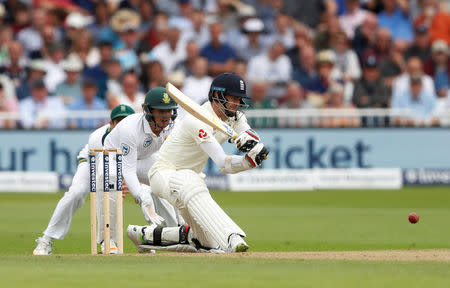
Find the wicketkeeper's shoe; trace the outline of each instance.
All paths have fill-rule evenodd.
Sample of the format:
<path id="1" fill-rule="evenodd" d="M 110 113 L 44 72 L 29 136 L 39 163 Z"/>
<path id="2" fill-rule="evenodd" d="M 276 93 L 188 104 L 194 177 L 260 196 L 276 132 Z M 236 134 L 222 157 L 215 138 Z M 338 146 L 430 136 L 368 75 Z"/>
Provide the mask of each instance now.
<path id="1" fill-rule="evenodd" d="M 143 230 L 145 227 L 146 226 L 130 225 L 127 228 L 127 232 L 128 236 L 133 243 L 139 248 L 138 246 L 144 244 L 145 242 L 143 237 L 144 235 Z"/>
<path id="2" fill-rule="evenodd" d="M 51 255 L 52 253 L 52 242 L 51 240 L 49 241 L 45 239 L 43 238 L 45 237 L 38 237 L 40 238 L 36 239 L 37 245 L 33 252 L 33 255 Z"/>
<path id="3" fill-rule="evenodd" d="M 110 254 L 118 254 L 118 249 L 115 242 L 111 239 L 110 240 Z M 104 245 L 104 241 L 102 241 L 101 244 L 101 249 L 103 255 L 104 253 L 104 249 L 105 251 Z"/>
<path id="4" fill-rule="evenodd" d="M 240 235 L 236 234 L 232 234 L 229 239 L 229 242 L 230 252 L 246 252 L 249 248 L 249 247 L 245 241 L 244 241 Z"/>

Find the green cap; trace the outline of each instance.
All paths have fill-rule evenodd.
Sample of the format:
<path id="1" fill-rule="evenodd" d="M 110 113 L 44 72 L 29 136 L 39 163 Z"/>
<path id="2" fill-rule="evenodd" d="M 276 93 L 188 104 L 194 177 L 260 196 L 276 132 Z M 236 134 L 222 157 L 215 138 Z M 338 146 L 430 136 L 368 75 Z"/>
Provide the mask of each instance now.
<path id="1" fill-rule="evenodd" d="M 116 118 L 121 117 L 125 117 L 129 115 L 134 114 L 135 112 L 131 107 L 123 104 L 121 104 L 112 109 L 110 116 L 111 120 L 113 120 Z"/>
<path id="2" fill-rule="evenodd" d="M 164 87 L 156 87 L 152 89 L 146 94 L 144 105 L 154 109 L 168 110 L 169 109 L 176 109 L 178 108 L 177 104 L 169 95 Z"/>

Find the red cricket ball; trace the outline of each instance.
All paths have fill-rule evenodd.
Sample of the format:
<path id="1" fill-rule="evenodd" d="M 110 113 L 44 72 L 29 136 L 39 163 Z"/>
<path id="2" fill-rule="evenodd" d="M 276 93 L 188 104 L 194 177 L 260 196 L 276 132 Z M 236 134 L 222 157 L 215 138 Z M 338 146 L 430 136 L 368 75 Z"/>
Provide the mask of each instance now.
<path id="1" fill-rule="evenodd" d="M 419 215 L 417 213 L 413 212 L 409 214 L 408 219 L 410 223 L 414 224 L 418 222 L 419 220 Z"/>

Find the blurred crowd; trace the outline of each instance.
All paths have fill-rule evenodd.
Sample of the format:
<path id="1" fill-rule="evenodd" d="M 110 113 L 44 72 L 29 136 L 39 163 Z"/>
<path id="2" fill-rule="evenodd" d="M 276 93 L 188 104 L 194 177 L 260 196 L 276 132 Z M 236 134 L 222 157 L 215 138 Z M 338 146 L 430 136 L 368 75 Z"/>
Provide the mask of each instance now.
<path id="1" fill-rule="evenodd" d="M 438 115 L 450 108 L 449 69 L 450 18 L 448 1 L 427 0 L 199 0 L 0 0 L 0 112 L 17 112 L 19 117 L 18 121 L 0 117 L 0 128 L 73 128 L 92 129 L 101 124 L 102 119 L 86 118 L 64 120 L 37 115 L 49 115 L 73 111 L 105 111 L 123 102 L 140 112 L 146 90 L 164 85 L 169 81 L 199 103 L 206 101 L 210 84 L 214 76 L 224 72 L 236 72 L 248 82 L 249 109 L 327 109 L 388 108 L 413 111 L 411 121 L 427 121 L 439 126 Z M 359 121 L 331 121 L 323 126 L 361 126 Z M 256 126 L 278 126 L 266 119 L 255 119 L 265 121 Z"/>

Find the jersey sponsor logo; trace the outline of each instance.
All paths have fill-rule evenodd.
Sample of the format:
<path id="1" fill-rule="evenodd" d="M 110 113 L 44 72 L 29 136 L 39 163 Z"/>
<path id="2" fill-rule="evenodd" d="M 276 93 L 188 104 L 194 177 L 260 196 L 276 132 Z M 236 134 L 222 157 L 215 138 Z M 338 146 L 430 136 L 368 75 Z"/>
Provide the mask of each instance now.
<path id="1" fill-rule="evenodd" d="M 199 132 L 199 138 L 205 138 L 209 135 L 206 134 L 208 133 L 206 132 L 202 129 L 200 129 Z"/>
<path id="2" fill-rule="evenodd" d="M 128 145 L 124 143 L 122 143 L 121 146 L 122 152 L 124 156 L 128 154 L 129 154 L 130 150 L 130 149 L 129 145 Z"/>
<path id="3" fill-rule="evenodd" d="M 145 148 L 149 147 L 152 142 L 152 138 L 150 137 L 149 137 L 145 139 L 143 145 L 144 149 Z"/>
<path id="4" fill-rule="evenodd" d="M 162 101 L 167 104 L 170 103 L 171 100 L 168 94 L 166 93 L 164 93 L 163 96 Z"/>

